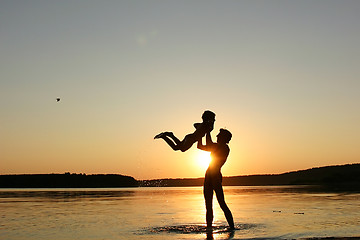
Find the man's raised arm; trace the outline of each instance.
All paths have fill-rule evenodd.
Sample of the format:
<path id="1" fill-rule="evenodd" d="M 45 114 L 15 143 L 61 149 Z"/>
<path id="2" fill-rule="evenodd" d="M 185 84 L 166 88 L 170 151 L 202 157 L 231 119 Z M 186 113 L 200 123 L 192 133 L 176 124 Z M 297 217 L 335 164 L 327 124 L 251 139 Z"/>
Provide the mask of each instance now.
<path id="1" fill-rule="evenodd" d="M 211 134 L 212 133 L 208 132 L 206 134 L 206 145 L 208 146 L 212 146 L 213 144 L 212 137 L 211 139 Z"/>

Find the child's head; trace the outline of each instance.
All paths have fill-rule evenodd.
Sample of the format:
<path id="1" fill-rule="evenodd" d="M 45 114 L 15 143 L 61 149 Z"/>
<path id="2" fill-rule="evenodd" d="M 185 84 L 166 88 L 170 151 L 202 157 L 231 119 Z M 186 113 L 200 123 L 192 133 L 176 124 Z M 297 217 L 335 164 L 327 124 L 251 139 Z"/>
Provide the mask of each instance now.
<path id="1" fill-rule="evenodd" d="M 211 112 L 213 111 L 206 110 L 202 115 L 202 118 L 204 122 L 214 122 L 215 120 L 215 113 Z"/>
<path id="2" fill-rule="evenodd" d="M 218 135 L 217 134 L 218 139 L 218 143 L 220 141 L 227 143 L 229 143 L 232 137 L 232 136 L 231 132 L 225 129 L 220 129 L 220 131 Z"/>

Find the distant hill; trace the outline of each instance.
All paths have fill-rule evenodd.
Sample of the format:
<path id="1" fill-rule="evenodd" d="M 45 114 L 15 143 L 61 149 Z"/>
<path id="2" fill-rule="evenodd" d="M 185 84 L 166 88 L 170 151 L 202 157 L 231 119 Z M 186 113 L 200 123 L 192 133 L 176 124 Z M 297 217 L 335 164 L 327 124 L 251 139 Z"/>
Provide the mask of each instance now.
<path id="1" fill-rule="evenodd" d="M 132 177 L 128 176 L 113 174 L 101 174 L 93 175 L 64 173 L 66 174 L 34 174 L 12 175 L 0 175 L 0 188 L 98 188 L 121 187 L 176 187 L 199 186 L 203 185 L 204 178 L 168 179 L 142 180 L 138 181 Z M 349 164 L 343 165 L 321 167 L 304 170 L 289 172 L 281 174 L 271 174 L 225 177 L 223 179 L 223 186 L 255 186 L 278 185 L 318 185 L 334 189 L 343 189 L 356 190 L 360 191 L 360 164 Z"/>
<path id="2" fill-rule="evenodd" d="M 139 182 L 132 177 L 114 174 L 100 174 L 94 175 L 78 174 L 74 174 L 66 173 L 64 174 L 35 174 L 13 175 L 0 175 L 0 187 L 3 188 L 92 188 L 115 187 L 137 187 Z"/>
<path id="3" fill-rule="evenodd" d="M 360 164 L 346 164 L 348 165 L 329 166 L 297 171 L 289 172 L 281 174 L 253 175 L 244 176 L 224 177 L 223 180 L 223 186 L 245 186 L 268 185 L 320 185 L 334 188 L 338 187 L 339 188 L 360 189 Z M 139 181 L 139 185 L 145 187 L 167 187 L 190 186 L 202 186 L 204 178 L 189 178 L 187 179 L 160 179 Z"/>

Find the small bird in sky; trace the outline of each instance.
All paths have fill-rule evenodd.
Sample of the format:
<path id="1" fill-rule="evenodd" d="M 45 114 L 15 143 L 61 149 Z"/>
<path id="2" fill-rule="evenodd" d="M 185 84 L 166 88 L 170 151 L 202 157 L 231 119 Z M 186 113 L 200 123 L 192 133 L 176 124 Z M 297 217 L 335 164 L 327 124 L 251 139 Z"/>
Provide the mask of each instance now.
<path id="1" fill-rule="evenodd" d="M 60 100 L 60 98 L 56 98 L 56 101 L 59 102 Z"/>

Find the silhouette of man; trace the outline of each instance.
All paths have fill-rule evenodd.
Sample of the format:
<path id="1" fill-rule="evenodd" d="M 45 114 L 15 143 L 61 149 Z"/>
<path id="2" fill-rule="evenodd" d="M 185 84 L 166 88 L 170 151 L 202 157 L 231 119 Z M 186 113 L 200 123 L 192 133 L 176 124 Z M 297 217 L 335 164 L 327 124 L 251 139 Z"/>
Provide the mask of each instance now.
<path id="1" fill-rule="evenodd" d="M 206 134 L 206 145 L 202 145 L 202 139 L 199 140 L 197 145 L 198 149 L 211 152 L 211 161 L 205 175 L 204 185 L 203 192 L 205 200 L 206 208 L 206 217 L 207 229 L 210 230 L 212 229 L 213 215 L 213 208 L 212 204 L 213 200 L 213 192 L 215 191 L 218 202 L 225 215 L 227 221 L 229 225 L 230 230 L 234 230 L 234 223 L 232 214 L 225 201 L 224 194 L 222 186 L 222 179 L 221 168 L 226 161 L 230 151 L 228 144 L 232 137 L 230 131 L 221 128 L 219 133 L 217 136 L 217 142 L 213 143 L 211 138 L 210 131 Z"/>

